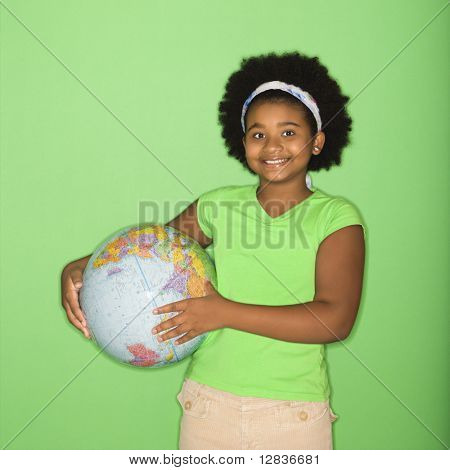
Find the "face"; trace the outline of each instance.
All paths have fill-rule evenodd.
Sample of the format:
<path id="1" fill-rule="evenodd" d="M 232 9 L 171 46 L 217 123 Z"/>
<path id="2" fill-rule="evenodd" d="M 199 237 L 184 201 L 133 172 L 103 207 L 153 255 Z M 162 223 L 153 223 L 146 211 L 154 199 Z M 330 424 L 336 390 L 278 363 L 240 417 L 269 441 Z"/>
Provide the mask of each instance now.
<path id="1" fill-rule="evenodd" d="M 312 139 L 311 130 L 300 108 L 289 104 L 280 102 L 276 103 L 264 102 L 256 103 L 250 107 L 246 117 L 247 127 L 246 133 L 243 139 L 247 162 L 250 168 L 259 175 L 261 184 L 268 181 L 279 182 L 297 179 L 305 185 L 306 170 L 313 151 L 313 146 L 323 147 L 324 134 L 320 132 Z M 320 153 L 314 150 L 315 154 Z"/>

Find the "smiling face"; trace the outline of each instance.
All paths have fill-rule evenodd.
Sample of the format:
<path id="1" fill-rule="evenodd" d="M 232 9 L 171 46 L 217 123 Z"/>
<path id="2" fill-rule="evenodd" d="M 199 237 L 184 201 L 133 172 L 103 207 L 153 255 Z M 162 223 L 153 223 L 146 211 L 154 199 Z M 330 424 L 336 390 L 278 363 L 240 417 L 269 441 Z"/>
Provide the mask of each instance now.
<path id="1" fill-rule="evenodd" d="M 283 102 L 262 102 L 251 105 L 246 116 L 246 132 L 243 139 L 248 166 L 260 176 L 260 182 L 264 184 L 269 181 L 279 183 L 287 181 L 298 180 L 300 184 L 305 184 L 307 166 L 312 153 L 318 154 L 321 150 L 313 152 L 313 146 L 323 147 L 324 136 L 322 132 L 318 133 L 313 140 L 310 127 L 301 107 Z"/>

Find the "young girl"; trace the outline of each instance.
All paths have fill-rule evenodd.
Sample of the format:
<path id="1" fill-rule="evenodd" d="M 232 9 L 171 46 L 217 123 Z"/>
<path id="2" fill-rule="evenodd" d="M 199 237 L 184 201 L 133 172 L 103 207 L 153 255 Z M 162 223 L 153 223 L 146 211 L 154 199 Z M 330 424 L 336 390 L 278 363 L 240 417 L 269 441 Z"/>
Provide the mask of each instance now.
<path id="1" fill-rule="evenodd" d="M 161 306 L 153 313 L 180 312 L 153 330 L 163 340 L 176 339 L 180 344 L 208 331 L 207 338 L 193 355 L 181 390 L 177 397 L 183 409 L 179 449 L 332 449 L 332 423 L 337 417 L 329 406 L 330 389 L 324 355 L 324 344 L 344 339 L 349 335 L 357 315 L 361 295 L 365 254 L 363 222 L 355 206 L 341 197 L 331 196 L 312 186 L 308 173 L 341 164 L 341 154 L 349 139 L 351 120 L 345 109 L 348 99 L 318 60 L 293 52 L 278 55 L 274 53 L 243 59 L 239 70 L 230 75 L 219 109 L 219 119 L 229 155 L 240 161 L 247 170 L 258 176 L 258 183 L 241 186 L 225 186 L 206 192 L 168 224 L 188 234 L 205 247 L 212 243 L 217 274 L 217 286 L 207 285 L 207 296 Z M 78 301 L 78 293 L 89 256 L 66 265 L 62 277 L 63 304 L 71 322 L 90 337 Z"/>

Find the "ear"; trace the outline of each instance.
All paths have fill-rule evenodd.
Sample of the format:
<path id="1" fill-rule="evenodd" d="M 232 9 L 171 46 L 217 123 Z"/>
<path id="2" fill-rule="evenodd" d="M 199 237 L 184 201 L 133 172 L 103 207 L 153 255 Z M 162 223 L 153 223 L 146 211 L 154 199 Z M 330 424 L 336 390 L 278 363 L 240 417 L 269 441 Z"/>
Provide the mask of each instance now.
<path id="1" fill-rule="evenodd" d="M 242 139 L 242 144 L 243 142 L 244 149 L 246 149 L 245 136 L 245 134 Z"/>
<path id="2" fill-rule="evenodd" d="M 323 131 L 321 131 L 316 134 L 316 135 L 313 142 L 313 146 L 317 146 L 321 149 L 318 153 L 322 150 L 325 144 L 325 135 Z"/>

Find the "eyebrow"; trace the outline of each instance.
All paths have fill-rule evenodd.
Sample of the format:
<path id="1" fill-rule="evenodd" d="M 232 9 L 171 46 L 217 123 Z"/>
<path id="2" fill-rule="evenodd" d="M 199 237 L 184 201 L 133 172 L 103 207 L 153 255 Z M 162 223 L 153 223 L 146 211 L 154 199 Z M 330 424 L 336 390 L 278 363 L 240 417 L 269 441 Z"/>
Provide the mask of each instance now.
<path id="1" fill-rule="evenodd" d="M 298 127 L 302 127 L 302 126 L 294 122 L 290 121 L 286 121 L 284 122 L 280 122 L 276 125 L 280 126 L 291 125 Z M 265 126 L 257 122 L 255 123 L 246 130 L 249 131 L 253 128 L 255 127 L 264 128 Z"/>

